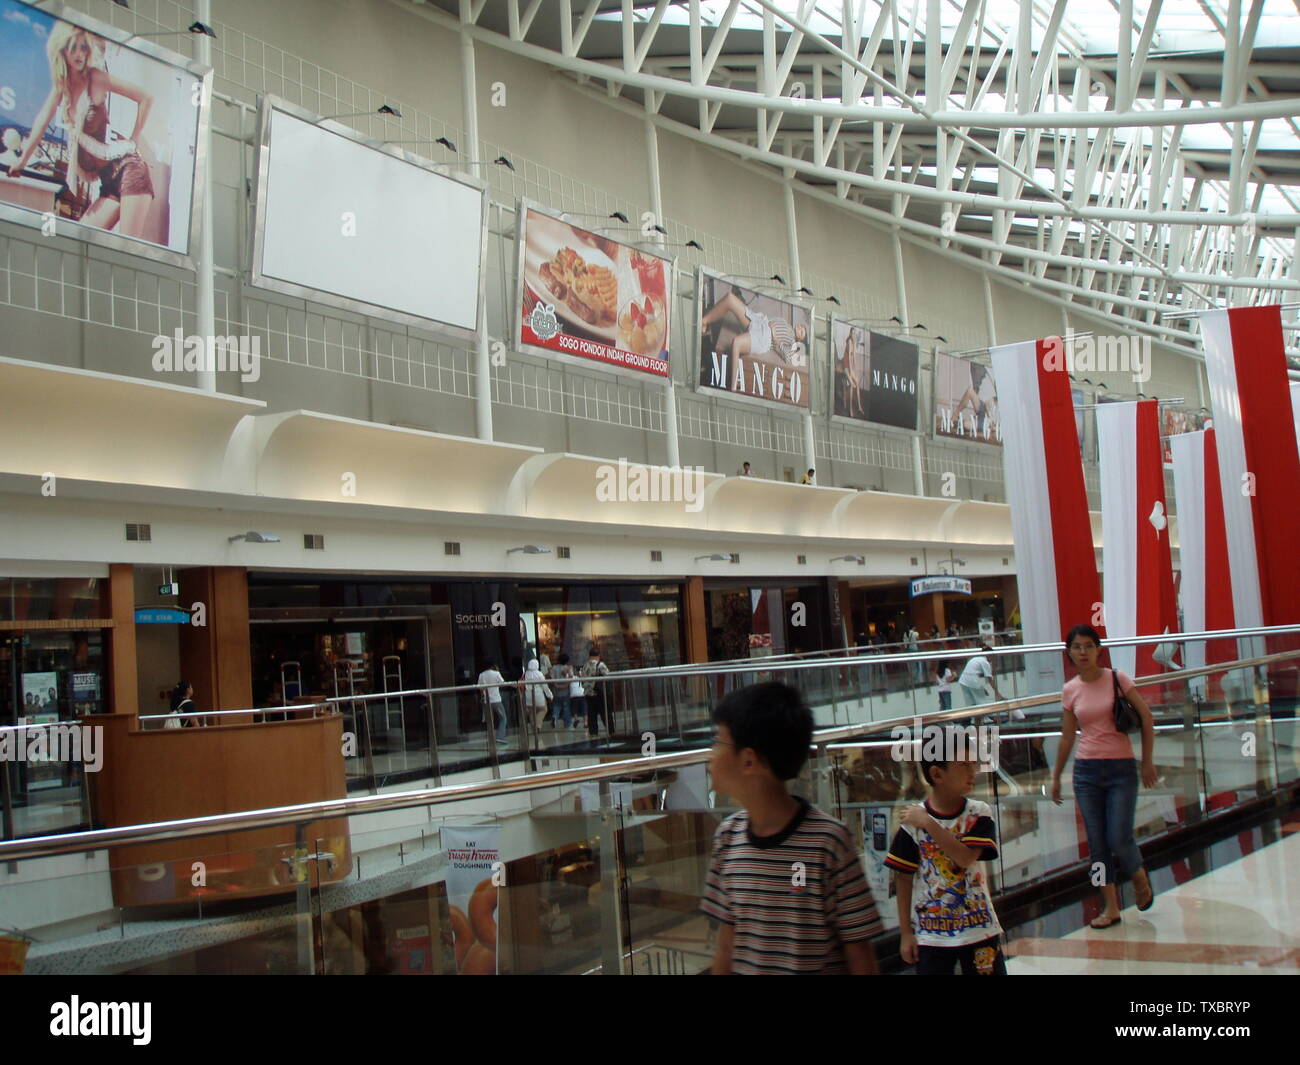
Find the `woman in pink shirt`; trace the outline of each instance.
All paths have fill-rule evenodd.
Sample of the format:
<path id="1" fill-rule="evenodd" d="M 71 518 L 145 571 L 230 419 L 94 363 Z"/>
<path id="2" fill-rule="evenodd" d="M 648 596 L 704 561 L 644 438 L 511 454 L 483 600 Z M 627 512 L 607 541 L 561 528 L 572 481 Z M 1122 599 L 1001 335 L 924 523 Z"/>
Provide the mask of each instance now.
<path id="1" fill-rule="evenodd" d="M 1065 684 L 1062 695 L 1063 710 L 1062 735 L 1052 779 L 1051 798 L 1061 805 L 1061 774 L 1073 748 L 1077 730 L 1081 735 L 1073 775 L 1074 793 L 1084 820 L 1093 871 L 1102 870 L 1103 913 L 1091 922 L 1093 929 L 1107 928 L 1121 921 L 1117 884 L 1121 875 L 1134 881 L 1138 910 L 1149 910 L 1155 897 L 1133 834 L 1139 776 L 1130 737 L 1114 726 L 1115 681 L 1142 719 L 1142 743 L 1141 782 L 1153 788 L 1158 778 L 1153 762 L 1154 731 L 1151 711 L 1128 675 L 1099 666 L 1101 636 L 1089 625 L 1077 625 L 1067 635 L 1066 645 L 1079 674 Z"/>

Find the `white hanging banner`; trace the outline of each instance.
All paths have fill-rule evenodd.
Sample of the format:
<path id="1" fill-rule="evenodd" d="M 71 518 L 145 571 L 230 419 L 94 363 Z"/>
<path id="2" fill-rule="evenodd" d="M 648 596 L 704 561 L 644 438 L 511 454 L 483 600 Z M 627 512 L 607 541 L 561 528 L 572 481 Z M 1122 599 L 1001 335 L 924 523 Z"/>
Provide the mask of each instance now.
<path id="1" fill-rule="evenodd" d="M 1060 642 L 1072 624 L 1092 622 L 1102 600 L 1069 379 L 1060 337 L 1000 346 L 992 350 L 993 367 L 999 387 L 1005 478 L 1011 511 L 1024 640 L 1027 644 Z M 1028 691 L 1037 694 L 1061 689 L 1064 681 L 1064 655 L 1039 654 L 1026 657 Z"/>
<path id="2" fill-rule="evenodd" d="M 1179 631 L 1169 543 L 1158 404 L 1157 400 L 1104 404 L 1096 410 L 1099 446 L 1103 528 L 1105 623 L 1111 638 L 1154 635 Z M 1151 676 L 1170 663 L 1155 644 L 1111 648 L 1111 664 L 1132 676 Z"/>
<path id="3" fill-rule="evenodd" d="M 1180 590 L 1184 632 L 1223 630 L 1234 628 L 1231 584 L 1214 429 L 1177 435 L 1170 439 L 1178 522 L 1181 573 Z M 1234 640 L 1210 641 L 1184 644 L 1184 668 L 1196 669 L 1213 662 L 1229 661 L 1236 656 Z M 1208 690 L 1204 676 L 1188 682 L 1204 698 Z"/>
<path id="4" fill-rule="evenodd" d="M 497 824 L 470 826 L 444 826 L 441 831 L 441 843 L 447 855 L 446 886 L 451 918 L 458 972 L 473 975 L 494 974 L 498 971 L 497 952 L 497 915 L 499 884 L 503 882 L 504 868 L 500 858 L 501 827 Z"/>

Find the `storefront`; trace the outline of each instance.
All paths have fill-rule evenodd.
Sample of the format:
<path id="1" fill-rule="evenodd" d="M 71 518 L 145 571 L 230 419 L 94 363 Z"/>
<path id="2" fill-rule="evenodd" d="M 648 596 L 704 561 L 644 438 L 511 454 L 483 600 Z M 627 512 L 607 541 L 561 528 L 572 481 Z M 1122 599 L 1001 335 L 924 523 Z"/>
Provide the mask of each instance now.
<path id="1" fill-rule="evenodd" d="M 1015 577 L 978 577 L 967 580 L 939 577 L 933 590 L 927 585 L 916 589 L 920 594 L 913 595 L 913 580 L 905 578 L 885 579 L 852 586 L 849 598 L 856 644 L 903 642 L 907 631 L 914 626 L 924 640 L 936 626 L 944 636 L 951 630 L 962 636 L 972 636 L 980 632 L 980 622 L 992 622 L 995 631 L 1002 632 L 1007 628 L 1014 611 Z"/>
<path id="2" fill-rule="evenodd" d="M 104 711 L 106 633 L 111 626 L 105 601 L 107 580 L 91 577 L 53 578 L 0 578 L 0 725 L 41 724 L 70 720 Z M 73 822 L 81 820 L 81 766 L 70 762 L 41 757 L 23 758 L 3 763 L 7 780 L 4 790 L 3 837 L 69 828 L 68 811 L 73 811 Z"/>
<path id="3" fill-rule="evenodd" d="M 744 581 L 706 581 L 704 587 L 709 661 L 721 661 L 815 651 L 831 648 L 831 628 L 825 583 L 798 584 L 778 578 L 758 584 Z"/>
<path id="4" fill-rule="evenodd" d="M 529 658 L 545 656 L 552 664 L 565 652 L 580 669 L 595 646 L 612 672 L 682 662 L 681 586 L 677 584 L 613 584 L 601 582 L 542 582 L 525 584 L 500 580 L 451 580 L 260 573 L 248 573 L 251 656 L 254 704 L 260 705 L 475 683 L 480 672 L 492 663 L 508 680 L 520 677 Z M 441 741 L 484 729 L 482 708 L 469 693 L 461 698 L 436 700 L 432 711 Z M 393 714 L 393 728 L 402 730 L 402 747 L 427 743 L 428 709 L 406 699 L 403 712 Z M 514 689 L 506 688 L 502 696 L 513 701 Z M 390 731 L 385 717 L 380 731 Z"/>

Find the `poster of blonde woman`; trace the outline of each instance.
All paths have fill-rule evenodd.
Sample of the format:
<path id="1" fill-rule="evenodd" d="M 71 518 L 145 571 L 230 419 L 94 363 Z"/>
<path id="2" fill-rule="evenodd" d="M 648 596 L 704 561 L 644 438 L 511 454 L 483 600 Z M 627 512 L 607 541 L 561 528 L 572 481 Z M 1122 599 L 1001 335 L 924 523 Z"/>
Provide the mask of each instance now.
<path id="1" fill-rule="evenodd" d="M 197 150 L 206 101 L 203 68 L 144 39 L 134 37 L 58 5 L 36 8 L 16 0 L 0 1 L 0 216 L 41 228 L 43 235 L 74 236 L 137 252 L 143 244 L 172 254 L 153 256 L 178 263 L 189 253 L 193 228 Z"/>

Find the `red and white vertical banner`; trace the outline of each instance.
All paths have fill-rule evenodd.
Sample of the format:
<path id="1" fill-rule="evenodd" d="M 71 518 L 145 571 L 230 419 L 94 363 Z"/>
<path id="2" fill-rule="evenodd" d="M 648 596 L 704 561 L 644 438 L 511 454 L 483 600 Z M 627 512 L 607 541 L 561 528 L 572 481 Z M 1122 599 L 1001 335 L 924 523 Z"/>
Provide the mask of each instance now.
<path id="1" fill-rule="evenodd" d="M 1011 510 L 1024 643 L 1060 642 L 1071 625 L 1092 622 L 1102 599 L 1063 340 L 1057 337 L 994 347 L 992 357 L 1002 423 L 1005 477 Z M 1026 661 L 1027 685 L 1033 694 L 1059 690 L 1064 681 L 1064 655 L 1032 655 Z"/>
<path id="2" fill-rule="evenodd" d="M 1181 578 L 1180 587 L 1184 632 L 1224 630 L 1235 627 L 1223 505 L 1214 429 L 1175 435 L 1170 440 L 1177 511 Z M 1184 665 L 1188 670 L 1234 659 L 1236 647 L 1232 639 L 1184 644 Z M 1191 681 L 1194 688 L 1206 691 L 1204 679 Z"/>
<path id="3" fill-rule="evenodd" d="M 1099 449 L 1103 533 L 1104 617 L 1110 638 L 1176 633 L 1179 629 L 1174 591 L 1160 433 L 1159 405 L 1156 400 L 1099 405 L 1096 411 Z M 1111 664 L 1132 676 L 1149 676 L 1163 671 L 1155 656 L 1156 644 L 1111 648 Z"/>
<path id="4" fill-rule="evenodd" d="M 1200 316 L 1213 409 L 1235 617 L 1239 627 L 1300 623 L 1300 551 L 1296 551 L 1295 516 L 1300 493 L 1300 454 L 1295 446 L 1283 446 L 1296 439 L 1279 306 L 1216 310 Z"/>

